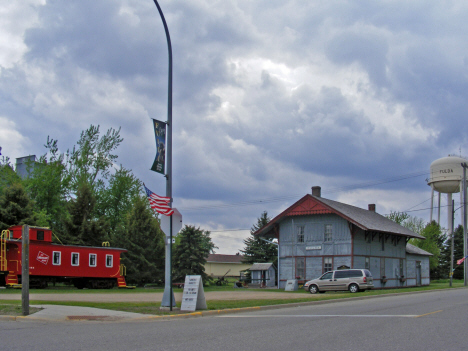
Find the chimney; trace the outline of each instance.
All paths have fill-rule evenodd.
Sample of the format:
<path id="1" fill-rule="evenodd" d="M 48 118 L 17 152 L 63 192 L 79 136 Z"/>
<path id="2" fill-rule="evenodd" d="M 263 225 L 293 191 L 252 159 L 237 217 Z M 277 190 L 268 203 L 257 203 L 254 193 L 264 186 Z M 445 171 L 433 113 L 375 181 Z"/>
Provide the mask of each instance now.
<path id="1" fill-rule="evenodd" d="M 374 212 L 376 212 L 376 205 L 374 204 L 368 204 L 368 210 Z"/>
<path id="2" fill-rule="evenodd" d="M 313 186 L 312 189 L 312 195 L 317 197 L 321 197 L 321 187 L 319 186 Z"/>

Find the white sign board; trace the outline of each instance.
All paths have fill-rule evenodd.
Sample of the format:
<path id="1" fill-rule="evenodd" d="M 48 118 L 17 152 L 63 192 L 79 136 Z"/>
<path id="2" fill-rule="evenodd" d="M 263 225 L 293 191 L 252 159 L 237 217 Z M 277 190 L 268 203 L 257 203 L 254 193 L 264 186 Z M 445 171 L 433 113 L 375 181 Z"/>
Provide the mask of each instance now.
<path id="1" fill-rule="evenodd" d="M 287 280 L 285 288 L 285 291 L 297 291 L 298 289 L 298 281 L 296 280 Z"/>
<path id="2" fill-rule="evenodd" d="M 306 246 L 306 250 L 321 250 L 322 248 L 322 246 Z"/>
<path id="3" fill-rule="evenodd" d="M 182 229 L 182 216 L 180 212 L 175 208 L 173 208 L 174 212 L 173 215 L 169 216 L 161 215 L 160 220 L 160 227 L 162 231 L 167 235 L 165 236 L 170 236 L 170 221 L 172 218 L 172 236 L 176 236 L 178 232 Z"/>
<path id="4" fill-rule="evenodd" d="M 181 307 L 180 311 L 193 311 L 201 309 L 207 309 L 207 308 L 201 276 L 197 275 L 187 275 L 185 279 L 184 289 L 182 299 Z"/>

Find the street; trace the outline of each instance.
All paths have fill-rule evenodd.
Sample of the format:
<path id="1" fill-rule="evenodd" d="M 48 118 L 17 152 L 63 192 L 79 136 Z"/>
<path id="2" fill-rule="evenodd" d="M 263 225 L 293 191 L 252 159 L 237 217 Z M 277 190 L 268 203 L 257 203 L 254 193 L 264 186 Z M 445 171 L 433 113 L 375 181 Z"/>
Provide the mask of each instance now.
<path id="1" fill-rule="evenodd" d="M 24 321 L 0 322 L 1 330 L 2 349 L 7 350 L 96 350 L 271 350 L 320 350 L 465 350 L 465 325 L 468 309 L 468 289 L 454 289 L 415 294 L 342 301 L 312 306 L 263 310 L 256 312 L 231 314 L 194 318 L 138 322 L 116 323 L 92 321 L 59 323 Z"/>

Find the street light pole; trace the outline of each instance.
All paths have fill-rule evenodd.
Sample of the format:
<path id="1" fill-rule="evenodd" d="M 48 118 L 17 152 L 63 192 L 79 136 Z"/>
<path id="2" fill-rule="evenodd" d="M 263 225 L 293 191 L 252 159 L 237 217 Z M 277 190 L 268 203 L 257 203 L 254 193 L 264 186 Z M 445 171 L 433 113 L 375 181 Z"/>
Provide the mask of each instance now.
<path id="1" fill-rule="evenodd" d="M 466 257 L 468 253 L 467 240 L 467 213 L 466 209 L 467 197 L 466 171 L 467 165 L 466 163 L 462 163 L 461 165 L 463 168 L 463 177 L 462 181 L 463 193 L 463 204 L 462 208 L 463 212 L 462 213 L 463 225 L 464 253 L 464 257 Z M 468 268 L 466 258 L 464 261 L 464 286 L 467 286 L 468 282 Z"/>
<path id="2" fill-rule="evenodd" d="M 170 36 L 167 24 L 165 18 L 157 0 L 153 0 L 157 8 L 163 23 L 166 35 L 168 50 L 168 63 L 169 67 L 168 72 L 168 91 L 167 116 L 166 165 L 166 197 L 171 198 L 169 205 L 172 209 L 172 48 Z M 169 243 L 166 239 L 166 261 L 165 284 L 165 288 L 161 305 L 163 307 L 169 306 L 171 311 L 174 303 L 175 305 L 172 286 L 172 229 L 172 217 L 170 220 L 170 228 Z"/>

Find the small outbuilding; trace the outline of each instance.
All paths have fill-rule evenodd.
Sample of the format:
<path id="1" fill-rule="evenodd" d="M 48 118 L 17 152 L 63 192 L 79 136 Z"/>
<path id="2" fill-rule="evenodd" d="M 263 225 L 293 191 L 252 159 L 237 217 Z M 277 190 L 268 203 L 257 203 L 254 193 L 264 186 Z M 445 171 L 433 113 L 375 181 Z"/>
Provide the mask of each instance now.
<path id="1" fill-rule="evenodd" d="M 275 269 L 272 263 L 254 263 L 249 269 L 251 272 L 251 283 L 254 285 L 259 285 L 262 287 L 276 287 L 275 276 L 276 278 Z"/>

